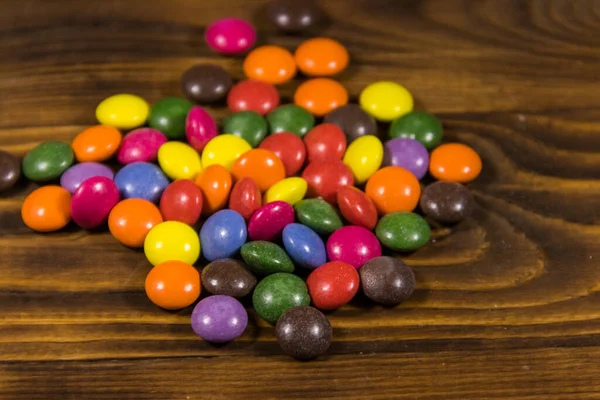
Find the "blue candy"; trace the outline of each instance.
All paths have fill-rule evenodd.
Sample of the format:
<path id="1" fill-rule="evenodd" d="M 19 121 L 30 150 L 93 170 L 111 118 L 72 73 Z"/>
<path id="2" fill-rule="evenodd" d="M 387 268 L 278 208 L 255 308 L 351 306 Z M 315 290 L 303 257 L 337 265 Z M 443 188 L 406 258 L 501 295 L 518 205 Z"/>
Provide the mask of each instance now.
<path id="1" fill-rule="evenodd" d="M 200 231 L 200 238 L 202 250 L 205 258 L 209 261 L 231 257 L 237 253 L 246 241 L 247 237 L 247 230 L 244 218 L 236 211 L 226 209 L 217 212 L 208 218 L 204 223 Z"/>
<path id="2" fill-rule="evenodd" d="M 292 223 L 285 227 L 282 235 L 284 247 L 294 262 L 301 266 L 314 269 L 326 263 L 326 251 L 324 243 L 318 234 L 308 227 L 304 225 L 296 223 Z"/>
<path id="3" fill-rule="evenodd" d="M 155 203 L 159 201 L 162 193 L 169 184 L 169 181 L 160 168 L 153 164 L 145 162 L 137 162 L 124 166 L 116 175 L 114 181 L 123 199 L 124 198 L 141 198 Z"/>

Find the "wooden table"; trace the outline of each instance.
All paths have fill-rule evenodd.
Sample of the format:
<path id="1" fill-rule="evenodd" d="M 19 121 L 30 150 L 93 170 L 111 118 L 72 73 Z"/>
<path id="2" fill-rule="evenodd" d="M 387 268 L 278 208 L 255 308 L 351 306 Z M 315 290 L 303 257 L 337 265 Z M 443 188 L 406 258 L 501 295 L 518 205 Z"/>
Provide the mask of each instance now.
<path id="1" fill-rule="evenodd" d="M 600 1 L 333 0 L 322 2 L 332 21 L 320 34 L 340 39 L 350 50 L 353 64 L 339 78 L 354 97 L 372 80 L 394 80 L 409 87 L 419 107 L 441 116 L 447 139 L 471 144 L 485 160 L 483 173 L 472 186 L 478 205 L 473 217 L 453 228 L 435 230 L 434 242 L 404 259 L 415 268 L 419 286 L 413 298 L 395 309 L 384 309 L 360 300 L 330 315 L 336 339 L 327 355 L 303 364 L 281 355 L 272 327 L 255 317 L 243 338 L 225 346 L 212 346 L 195 337 L 189 326 L 190 309 L 172 313 L 157 310 L 147 299 L 142 288 L 149 265 L 142 252 L 125 249 L 106 232 L 87 233 L 73 227 L 56 234 L 34 234 L 22 224 L 19 213 L 22 200 L 36 185 L 23 183 L 0 200 L 0 399 L 62 399 L 153 398 L 198 399 L 229 398 L 279 399 L 300 398 L 567 399 L 600 398 L 600 229 L 599 222 L 600 186 Z M 203 30 L 209 22 L 228 15 L 256 20 L 261 43 L 279 44 L 293 49 L 303 38 L 278 36 L 259 14 L 266 0 L 81 1 L 5 0 L 0 2 L 0 148 L 21 155 L 43 140 L 71 140 L 79 131 L 95 123 L 94 108 L 101 99 L 118 92 L 138 93 L 152 102 L 164 96 L 179 95 L 179 74 L 194 63 L 216 62 L 242 79 L 241 59 L 217 57 L 203 42 Z M 289 99 L 297 82 L 282 87 L 282 93 Z"/>

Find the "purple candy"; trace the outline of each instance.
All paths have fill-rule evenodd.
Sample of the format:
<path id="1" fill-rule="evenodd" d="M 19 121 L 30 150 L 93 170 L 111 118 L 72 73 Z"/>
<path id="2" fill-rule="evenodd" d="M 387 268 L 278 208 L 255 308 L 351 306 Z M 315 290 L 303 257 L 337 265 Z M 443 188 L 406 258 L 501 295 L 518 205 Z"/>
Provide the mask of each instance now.
<path id="1" fill-rule="evenodd" d="M 185 126 L 187 140 L 192 147 L 198 151 L 201 152 L 210 140 L 217 136 L 218 132 L 217 126 L 214 120 L 206 110 L 199 106 L 193 106 L 189 112 L 186 119 L 186 128 Z"/>
<path id="2" fill-rule="evenodd" d="M 416 140 L 407 138 L 396 138 L 386 142 L 384 148 L 384 157 L 383 162 L 384 166 L 397 166 L 407 169 L 415 175 L 417 179 L 421 179 L 427 173 L 429 165 L 429 155 L 427 150 L 422 143 Z"/>
<path id="3" fill-rule="evenodd" d="M 71 212 L 73 221 L 82 228 L 87 229 L 95 228 L 105 223 L 111 210 L 119 201 L 120 197 L 118 189 L 114 182 L 109 178 L 101 176 L 97 176 L 88 179 L 82 183 L 72 196 L 71 203 Z"/>
<path id="4" fill-rule="evenodd" d="M 124 137 L 117 156 L 118 161 L 123 164 L 130 164 L 136 162 L 147 162 L 156 161 L 159 148 L 168 140 L 166 136 L 158 130 L 151 128 L 140 128 L 130 132 Z"/>
<path id="5" fill-rule="evenodd" d="M 293 208 L 289 203 L 282 201 L 275 201 L 264 205 L 255 211 L 248 223 L 248 234 L 251 240 L 257 240 L 274 241 L 279 239 L 284 228 L 289 224 L 293 223 L 295 216 Z"/>
<path id="6" fill-rule="evenodd" d="M 202 338 L 207 341 L 215 343 L 220 343 L 232 341 L 242 335 L 248 323 L 248 315 L 242 304 L 237 300 L 231 296 L 219 295 L 215 295 L 204 298 L 196 305 L 191 316 L 191 326 L 195 333 Z"/>
<path id="7" fill-rule="evenodd" d="M 84 162 L 73 166 L 64 172 L 60 180 L 60 185 L 71 193 L 75 192 L 82 182 L 92 177 L 99 176 L 107 177 L 112 180 L 114 177 L 114 173 L 108 166 L 94 162 Z"/>
<path id="8" fill-rule="evenodd" d="M 239 54 L 248 51 L 254 44 L 256 37 L 256 31 L 247 21 L 237 18 L 225 18 L 216 21 L 209 25 L 205 33 L 205 40 L 212 49 L 223 54 Z"/>

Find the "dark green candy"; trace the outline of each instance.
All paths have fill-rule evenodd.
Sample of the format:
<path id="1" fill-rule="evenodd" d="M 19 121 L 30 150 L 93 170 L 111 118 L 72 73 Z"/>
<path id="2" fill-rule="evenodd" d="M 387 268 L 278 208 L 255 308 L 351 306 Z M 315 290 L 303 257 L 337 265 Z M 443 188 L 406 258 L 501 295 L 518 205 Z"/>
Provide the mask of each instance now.
<path id="1" fill-rule="evenodd" d="M 276 323 L 280 316 L 292 307 L 303 305 L 307 307 L 310 303 L 310 298 L 307 287 L 303 280 L 295 275 L 287 273 L 276 273 L 268 276 L 258 283 L 254 291 L 252 299 L 253 306 L 258 315 L 272 324 Z"/>
<path id="2" fill-rule="evenodd" d="M 241 249 L 241 255 L 244 261 L 250 270 L 260 275 L 267 275 L 279 272 L 288 272 L 290 273 L 294 271 L 294 265 L 288 255 L 281 247 L 274 243 L 266 241 L 252 241 L 243 245 Z"/>
<path id="3" fill-rule="evenodd" d="M 413 111 L 401 117 L 393 122 L 390 127 L 389 132 L 390 138 L 408 138 L 415 139 L 423 144 L 427 149 L 431 149 L 439 145 L 442 139 L 443 133 L 442 124 L 434 115 L 420 111 Z"/>
<path id="4" fill-rule="evenodd" d="M 431 232 L 428 224 L 419 214 L 411 213 L 398 212 L 385 215 L 381 218 L 376 227 L 376 235 L 382 244 L 391 249 L 397 251 L 410 251 L 415 250 L 424 245 L 429 241 Z"/>
<path id="5" fill-rule="evenodd" d="M 315 120 L 311 113 L 301 107 L 291 104 L 278 107 L 267 115 L 267 121 L 268 121 L 271 133 L 286 132 L 290 132 L 302 137 L 315 126 Z"/>
<path id="6" fill-rule="evenodd" d="M 22 163 L 23 173 L 29 180 L 40 182 L 48 181 L 60 177 L 62 173 L 72 165 L 74 160 L 74 154 L 69 144 L 53 141 L 42 143 L 35 147 L 25 156 Z"/>
<path id="7" fill-rule="evenodd" d="M 332 233 L 343 226 L 343 222 L 332 206 L 322 199 L 314 198 L 316 199 L 308 199 L 297 202 L 294 207 L 299 222 L 307 226 L 319 234 L 324 235 L 328 235 Z"/>
<path id="8" fill-rule="evenodd" d="M 174 97 L 168 97 L 160 100 L 152 106 L 148 123 L 150 127 L 159 130 L 170 139 L 185 139 L 185 134 L 186 117 L 192 107 L 192 103 L 185 99 Z"/>
<path id="9" fill-rule="evenodd" d="M 253 148 L 258 146 L 265 137 L 267 133 L 268 128 L 266 120 L 259 114 L 253 111 L 241 111 L 232 114 L 226 117 L 223 122 L 223 132 L 231 134 L 240 137 L 250 144 Z"/>

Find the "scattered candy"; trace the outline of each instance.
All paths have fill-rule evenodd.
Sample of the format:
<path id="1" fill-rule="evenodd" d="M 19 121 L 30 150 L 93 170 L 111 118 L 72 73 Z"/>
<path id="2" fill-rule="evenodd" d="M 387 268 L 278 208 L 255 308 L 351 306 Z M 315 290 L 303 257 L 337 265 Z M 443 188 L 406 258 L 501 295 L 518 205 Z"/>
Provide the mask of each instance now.
<path id="1" fill-rule="evenodd" d="M 336 125 L 345 133 L 348 143 L 350 143 L 361 136 L 377 134 L 377 126 L 375 120 L 371 116 L 361 109 L 359 105 L 355 104 L 348 104 L 332 111 L 324 118 L 324 122 Z"/>
<path id="2" fill-rule="evenodd" d="M 394 82 L 384 81 L 380 81 L 368 85 L 361 93 L 359 99 L 360 104 L 363 110 L 375 118 L 382 121 L 391 121 L 404 115 L 413 110 L 413 100 L 412 96 L 408 90 L 402 86 Z"/>
<path id="3" fill-rule="evenodd" d="M 263 140 L 259 147 L 265 149 L 272 151 L 277 157 L 281 159 L 284 165 L 287 177 L 294 176 L 303 166 L 306 156 L 306 149 L 302 139 L 293 133 L 287 132 L 282 132 L 269 136 L 264 140 Z"/>
<path id="4" fill-rule="evenodd" d="M 343 217 L 352 225 L 361 226 L 369 230 L 373 230 L 377 224 L 378 218 L 377 211 L 373 202 L 363 191 L 351 186 L 346 186 L 339 189 L 337 193 L 337 204 Z"/>
<path id="5" fill-rule="evenodd" d="M 482 162 L 480 156 L 469 146 L 459 143 L 447 143 L 438 147 L 431 153 L 430 160 L 429 170 L 432 176 L 439 180 L 463 183 L 469 182 L 475 179 L 481 171 L 482 167 Z"/>
<path id="6" fill-rule="evenodd" d="M 241 261 L 228 258 L 213 261 L 206 265 L 202 271 L 201 280 L 204 287 L 209 293 L 216 295 L 224 295 L 239 298 L 247 296 L 253 290 L 257 283 L 257 279 L 252 273 L 247 270 L 245 266 Z"/>
<path id="7" fill-rule="evenodd" d="M 214 103 L 224 99 L 232 87 L 233 83 L 232 79 L 226 70 L 218 64 L 202 64 L 192 66 L 183 73 L 181 77 L 181 90 L 185 97 L 194 103 L 205 104 Z"/>
<path id="8" fill-rule="evenodd" d="M 153 303 L 162 308 L 169 310 L 177 310 L 187 307 L 195 302 L 200 295 L 201 288 L 200 281 L 200 276 L 197 270 L 192 266 L 180 261 L 167 261 L 153 267 L 148 274 L 145 280 L 145 291 L 148 297 Z"/>
<path id="9" fill-rule="evenodd" d="M 216 164 L 223 166 L 228 171 L 230 171 L 235 161 L 243 154 L 251 149 L 251 146 L 243 139 L 232 134 L 222 134 L 215 137 L 208 142 L 202 153 L 202 166 L 205 168 L 211 165 Z"/>
<path id="10" fill-rule="evenodd" d="M 301 200 L 295 204 L 294 208 L 298 221 L 321 235 L 328 235 L 339 229 L 343 226 L 343 223 L 333 206 L 322 199 L 317 198 L 315 199 L 309 199 Z"/>
<path id="11" fill-rule="evenodd" d="M 202 170 L 202 168 L 200 156 L 196 150 L 190 146 L 184 143 L 172 141 L 162 145 L 158 151 L 158 161 L 161 168 L 168 177 L 172 179 L 194 179 Z"/>
<path id="12" fill-rule="evenodd" d="M 361 287 L 365 295 L 372 300 L 378 303 L 389 306 L 394 306 L 399 304 L 409 298 L 413 293 L 415 286 L 415 277 L 412 269 L 399 259 L 386 256 L 381 256 L 369 260 L 359 271 L 361 283 Z"/>
<path id="13" fill-rule="evenodd" d="M 247 238 L 247 230 L 245 221 L 241 215 L 235 211 L 231 210 L 220 210 L 209 217 L 204 223 L 200 231 L 200 240 L 202 244 L 204 257 L 209 261 L 213 261 L 219 259 L 232 257 L 237 254 Z"/>
<path id="14" fill-rule="evenodd" d="M 227 100 L 228 107 L 232 112 L 247 111 L 253 111 L 261 115 L 265 115 L 277 107 L 280 101 L 280 96 L 275 87 L 269 83 L 256 80 L 244 80 L 233 86 L 228 95 Z"/>
<path id="15" fill-rule="evenodd" d="M 285 227 L 282 234 L 282 241 L 287 252 L 294 262 L 298 265 L 307 268 L 314 269 L 324 264 L 327 256 L 325 246 L 319 235 L 308 227 L 304 225 L 296 223 L 292 223 Z"/>
<path id="16" fill-rule="evenodd" d="M 384 146 L 384 153 L 383 166 L 396 166 L 404 168 L 411 172 L 419 180 L 425 176 L 428 170 L 429 164 L 429 155 L 426 148 L 419 142 L 413 139 L 403 138 L 398 138 L 387 141 Z"/>
<path id="17" fill-rule="evenodd" d="M 287 104 L 276 108 L 267 115 L 267 120 L 272 134 L 283 132 L 290 132 L 302 137 L 313 128 L 315 124 L 315 120 L 309 111 L 299 106 L 292 104 Z"/>
<path id="18" fill-rule="evenodd" d="M 160 211 L 165 221 L 177 221 L 182 222 L 188 225 L 194 225 L 199 219 L 201 214 L 203 203 L 203 199 L 201 190 L 192 180 L 182 179 L 171 183 L 163 192 L 160 199 Z"/>
<path id="19" fill-rule="evenodd" d="M 319 311 L 312 307 L 306 306 L 298 306 L 290 309 L 283 314 L 276 325 L 276 336 L 281 348 L 283 352 L 299 360 L 309 360 L 323 354 L 329 349 L 332 339 L 332 329 L 329 321 L 326 316 Z"/>
<path id="20" fill-rule="evenodd" d="M 423 190 L 420 201 L 420 207 L 424 214 L 429 217 L 438 222 L 450 224 L 458 223 L 470 215 L 474 207 L 474 200 L 473 195 L 470 190 L 460 183 L 439 181 L 429 185 Z"/>
<path id="21" fill-rule="evenodd" d="M 145 124 L 149 114 L 150 106 L 145 100 L 138 96 L 131 94 L 116 94 L 105 99 L 96 107 L 96 117 L 100 124 L 111 126 L 119 129 L 128 130 L 136 128 Z"/>
<path id="22" fill-rule="evenodd" d="M 281 247 L 274 243 L 260 240 L 258 241 L 252 241 L 245 244 L 241 247 L 241 255 L 248 268 L 255 273 L 263 276 L 281 272 L 292 273 L 294 270 L 294 265 L 291 259 Z"/>
<path id="23" fill-rule="evenodd" d="M 307 191 L 307 197 L 320 197 L 332 204 L 336 204 L 337 191 L 342 187 L 354 184 L 353 174 L 350 168 L 340 160 L 329 160 L 320 162 L 311 162 L 303 171 L 302 176 L 306 181 L 308 186 Z"/>
<path id="24" fill-rule="evenodd" d="M 359 275 L 356 269 L 351 265 L 347 263 L 339 261 L 335 261 L 324 264 L 318 268 L 311 272 L 306 282 L 311 299 L 315 307 L 324 310 L 334 310 L 341 307 L 349 302 L 356 294 L 359 288 Z"/>
<path id="25" fill-rule="evenodd" d="M 245 59 L 243 65 L 244 72 L 247 78 L 262 81 L 276 85 L 285 83 L 293 78 L 296 74 L 296 64 L 293 55 L 286 49 L 282 47 L 270 45 L 266 45 L 257 48 L 250 52 Z"/>
<path id="26" fill-rule="evenodd" d="M 390 138 L 408 138 L 417 140 L 421 143 L 428 149 L 432 149 L 438 146 L 442 140 L 443 130 L 441 122 L 434 115 L 420 111 L 412 111 L 397 119 L 390 125 L 389 132 Z"/>
<path id="27" fill-rule="evenodd" d="M 215 164 L 207 167 L 195 178 L 195 183 L 201 190 L 203 198 L 202 215 L 208 216 L 224 208 L 227 203 L 231 189 L 232 181 L 231 174 L 221 165 Z"/>
<path id="28" fill-rule="evenodd" d="M 156 203 L 158 202 L 162 193 L 169 184 L 169 181 L 160 168 L 153 164 L 145 162 L 136 162 L 125 166 L 115 174 L 114 181 L 119 190 L 121 197 L 125 199 L 130 198 L 141 198 Z"/>
<path id="29" fill-rule="evenodd" d="M 125 165 L 137 162 L 149 162 L 156 161 L 159 148 L 168 141 L 167 137 L 158 130 L 150 128 L 139 128 L 129 133 L 124 137 L 120 148 L 118 152 L 117 158 L 120 163 Z"/>
<path id="30" fill-rule="evenodd" d="M 149 231 L 155 226 L 163 222 L 163 218 L 158 208 L 152 203 L 146 200 L 133 198 L 124 200 L 116 204 L 112 209 L 108 218 L 108 223 L 109 229 L 113 237 L 126 246 L 134 248 L 139 248 L 144 246 L 145 239 Z"/>
<path id="31" fill-rule="evenodd" d="M 215 343 L 223 343 L 231 341 L 241 336 L 246 328 L 248 321 L 248 315 L 243 305 L 233 297 L 221 295 L 215 295 L 204 298 L 196 305 L 191 316 L 191 325 L 194 332 L 204 340 Z"/>
<path id="32" fill-rule="evenodd" d="M 149 127 L 161 131 L 169 140 L 181 140 L 185 138 L 185 134 L 186 118 L 193 105 L 189 100 L 176 97 L 168 97 L 160 100 L 152 105 L 148 122 Z"/>
<path id="33" fill-rule="evenodd" d="M 389 166 L 381 169 L 374 173 L 368 181 L 365 188 L 365 193 L 373 202 L 377 210 L 380 215 L 401 211 L 408 212 L 413 211 L 416 207 L 418 203 L 420 195 L 420 185 L 414 174 L 404 168 L 393 166 Z"/>
<path id="34" fill-rule="evenodd" d="M 329 76 L 338 74 L 346 68 L 349 62 L 349 54 L 345 47 L 338 41 L 328 38 L 319 37 L 307 40 L 300 44 L 296 50 L 294 56 L 299 70 L 306 75 L 313 76 Z"/>
<path id="35" fill-rule="evenodd" d="M 82 182 L 90 178 L 98 176 L 102 176 L 112 180 L 114 177 L 114 173 L 108 166 L 94 162 L 84 162 L 73 166 L 66 170 L 62 175 L 60 181 L 61 186 L 66 189 L 71 193 L 74 193 L 78 187 L 82 184 Z"/>
<path id="36" fill-rule="evenodd" d="M 296 90 L 294 97 L 295 104 L 309 111 L 316 116 L 324 116 L 333 110 L 348 103 L 348 91 L 338 82 L 328 78 L 315 78 L 303 82 Z"/>
<path id="37" fill-rule="evenodd" d="M 324 123 L 314 127 L 303 137 L 309 162 L 315 162 L 331 160 L 341 160 L 346 150 L 346 138 L 343 131 L 336 125 L 329 123 Z"/>
<path id="38" fill-rule="evenodd" d="M 149 262 L 153 265 L 157 265 L 169 261 L 177 260 L 192 265 L 196 262 L 200 255 L 201 249 L 200 241 L 196 232 L 189 226 L 181 222 L 175 221 L 167 221 L 155 225 L 148 233 L 144 242 L 144 252 Z"/>
<path id="39" fill-rule="evenodd" d="M 419 215 L 414 213 L 400 212 L 396 212 L 382 216 L 376 227 L 376 236 L 383 245 L 395 251 L 413 251 L 423 246 L 429 241 L 431 234 L 430 228 L 427 222 Z"/>
<path id="40" fill-rule="evenodd" d="M 37 182 L 43 182 L 52 180 L 57 178 L 73 164 L 74 158 L 74 153 L 69 145 L 61 142 L 50 141 L 39 144 L 26 154 L 22 162 L 22 172 L 28 179 Z"/>
<path id="41" fill-rule="evenodd" d="M 330 261 L 342 261 L 348 263 L 358 270 L 367 261 L 375 257 L 381 256 L 382 252 L 381 246 L 376 236 L 370 231 L 365 228 L 358 226 L 344 226 L 332 234 L 327 241 L 327 252 Z"/>
<path id="42" fill-rule="evenodd" d="M 298 32 L 305 31 L 313 27 L 319 22 L 322 17 L 321 11 L 314 0 L 305 0 L 301 1 L 293 0 L 277 0 L 271 2 L 267 8 L 267 16 L 271 23 L 284 32 Z"/>
<path id="43" fill-rule="evenodd" d="M 120 198 L 119 191 L 112 179 L 102 176 L 97 176 L 88 179 L 83 182 L 74 193 L 71 199 L 71 217 L 76 224 L 85 229 L 92 229 L 100 226 L 107 222 L 110 213 L 114 206 L 118 203 Z"/>
<path id="44" fill-rule="evenodd" d="M 107 160 L 113 156 L 117 151 L 122 141 L 122 136 L 119 130 L 111 126 L 101 125 L 97 125 L 86 129 L 77 135 L 72 142 L 71 145 L 76 158 L 80 162 L 99 162 Z"/>
<path id="45" fill-rule="evenodd" d="M 252 25 L 243 19 L 235 18 L 224 18 L 214 22 L 207 27 L 205 34 L 205 39 L 208 45 L 214 50 L 223 54 L 230 55 L 234 55 L 244 53 L 253 46 L 256 39 L 256 32 Z"/>
<path id="46" fill-rule="evenodd" d="M 276 183 L 284 179 L 286 175 L 283 162 L 271 151 L 259 148 L 253 149 L 241 155 L 233 165 L 232 170 L 232 174 L 235 180 L 238 180 L 247 177 L 252 178 L 257 185 L 260 191 L 264 192 Z"/>
<path id="47" fill-rule="evenodd" d="M 255 310 L 258 315 L 270 323 L 275 324 L 282 314 L 293 307 L 302 305 L 307 306 L 310 304 L 310 299 L 306 285 L 302 279 L 290 273 L 275 273 L 266 277 L 257 284 L 252 297 L 252 303 Z"/>
<path id="48" fill-rule="evenodd" d="M 19 179 L 21 175 L 21 161 L 15 156 L 10 153 L 0 150 L 0 192 L 6 191 L 11 188 L 16 184 Z"/>
<path id="49" fill-rule="evenodd" d="M 229 201 L 229 208 L 240 213 L 247 222 L 251 218 L 255 211 L 261 207 L 262 201 L 260 190 L 252 178 L 242 178 L 235 183 L 231 191 Z"/>
<path id="50" fill-rule="evenodd" d="M 202 152 L 206 145 L 218 135 L 218 130 L 215 121 L 205 109 L 199 106 L 193 106 L 187 114 L 185 128 L 185 135 L 188 142 L 191 146 L 199 152 Z"/>
<path id="51" fill-rule="evenodd" d="M 40 232 L 49 232 L 61 229 L 67 225 L 71 219 L 71 194 L 65 189 L 59 186 L 49 185 L 37 189 L 30 193 L 25 199 L 21 208 L 21 216 L 24 222 L 30 229 Z"/>
<path id="52" fill-rule="evenodd" d="M 380 167 L 383 159 L 383 146 L 381 142 L 376 136 L 370 135 L 365 135 L 354 140 L 348 147 L 343 159 L 343 162 L 349 167 L 353 174 L 355 184 L 360 185 L 367 181 Z"/>
<path id="53" fill-rule="evenodd" d="M 243 139 L 254 148 L 258 146 L 266 136 L 268 131 L 268 126 L 266 121 L 259 113 L 252 111 L 240 111 L 230 115 L 224 119 L 222 128 L 223 132 L 230 133 Z"/>
<path id="54" fill-rule="evenodd" d="M 274 201 L 260 207 L 252 216 L 248 224 L 248 229 L 249 237 L 253 240 L 275 241 L 279 239 L 284 228 L 289 224 L 294 222 L 294 211 L 292 206 L 286 202 L 282 201 Z"/>
<path id="55" fill-rule="evenodd" d="M 264 203 L 270 203 L 276 201 L 284 201 L 288 203 L 292 206 L 304 198 L 307 190 L 307 182 L 303 178 L 295 177 L 290 177 L 278 182 L 269 188 L 265 194 L 264 199 Z"/>

